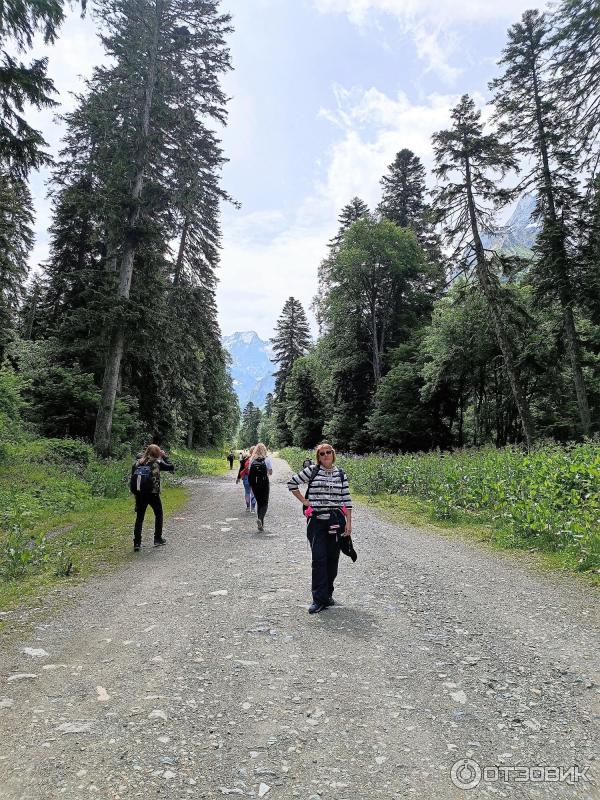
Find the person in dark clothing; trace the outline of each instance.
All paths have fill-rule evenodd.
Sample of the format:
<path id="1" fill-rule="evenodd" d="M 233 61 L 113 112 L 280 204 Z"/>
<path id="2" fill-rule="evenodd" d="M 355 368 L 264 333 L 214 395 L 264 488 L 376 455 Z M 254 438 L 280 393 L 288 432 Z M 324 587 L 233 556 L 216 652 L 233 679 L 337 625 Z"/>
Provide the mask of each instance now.
<path id="1" fill-rule="evenodd" d="M 233 468 L 234 455 L 233 450 L 230 450 L 229 455 L 228 453 L 227 459 L 229 463 L 229 467 L 231 471 Z"/>
<path id="2" fill-rule="evenodd" d="M 262 443 L 258 443 L 255 447 L 250 462 L 248 476 L 248 481 L 253 494 L 256 500 L 257 512 L 257 527 L 260 532 L 264 529 L 264 521 L 268 507 L 270 486 L 269 477 L 272 473 L 272 460 L 268 458 L 266 446 Z"/>
<path id="3" fill-rule="evenodd" d="M 134 529 L 134 551 L 138 552 L 141 547 L 141 540 L 144 517 L 148 506 L 152 507 L 155 517 L 154 546 L 161 546 L 166 544 L 166 540 L 162 537 L 163 519 L 163 512 L 160 494 L 161 487 L 160 476 L 161 471 L 174 472 L 174 466 L 167 457 L 165 452 L 157 445 L 151 444 L 136 461 L 132 468 L 130 487 L 136 498 L 136 519 Z"/>
<path id="4" fill-rule="evenodd" d="M 316 465 L 304 468 L 288 482 L 288 489 L 303 504 L 308 521 L 307 532 L 312 554 L 312 593 L 313 601 L 309 609 L 310 614 L 318 613 L 326 608 L 335 604 L 333 597 L 334 585 L 337 575 L 340 551 L 343 537 L 350 537 L 352 530 L 352 502 L 346 477 L 342 470 L 335 467 L 335 450 L 327 443 L 323 443 L 316 448 Z M 344 551 L 354 560 L 355 552 L 352 548 L 344 547 Z M 309 484 L 304 497 L 299 490 L 301 484 Z"/>

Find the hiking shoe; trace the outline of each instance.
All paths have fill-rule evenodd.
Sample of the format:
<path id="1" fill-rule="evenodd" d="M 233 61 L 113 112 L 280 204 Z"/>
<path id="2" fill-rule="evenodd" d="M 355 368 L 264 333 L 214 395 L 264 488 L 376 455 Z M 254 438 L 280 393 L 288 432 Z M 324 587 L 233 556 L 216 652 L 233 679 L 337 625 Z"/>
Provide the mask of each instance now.
<path id="1" fill-rule="evenodd" d="M 330 597 L 326 603 L 325 605 L 328 607 L 330 607 L 336 605 L 336 602 L 333 597 Z"/>
<path id="2" fill-rule="evenodd" d="M 246 512 L 248 513 L 252 512 L 251 511 L 250 507 L 246 507 Z"/>
<path id="3" fill-rule="evenodd" d="M 154 540 L 154 546 L 156 547 L 166 545 L 167 542 L 163 537 Z"/>
<path id="4" fill-rule="evenodd" d="M 262 531 L 264 527 L 264 523 L 259 519 L 257 521 L 257 529 L 260 531 Z"/>
<path id="5" fill-rule="evenodd" d="M 134 552 L 139 552 L 141 549 L 141 545 L 134 544 Z"/>
<path id="6" fill-rule="evenodd" d="M 315 614 L 320 612 L 326 608 L 326 605 L 321 603 L 313 602 L 310 606 L 308 610 L 309 615 L 310 614 Z"/>

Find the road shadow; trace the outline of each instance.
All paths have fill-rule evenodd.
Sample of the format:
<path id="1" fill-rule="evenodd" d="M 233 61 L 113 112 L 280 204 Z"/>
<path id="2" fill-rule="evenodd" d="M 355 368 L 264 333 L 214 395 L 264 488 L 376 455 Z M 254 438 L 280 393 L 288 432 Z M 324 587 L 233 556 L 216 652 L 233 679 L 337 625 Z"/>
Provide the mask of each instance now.
<path id="1" fill-rule="evenodd" d="M 329 630 L 332 638 L 346 638 L 358 641 L 367 641 L 379 635 L 380 631 L 376 615 L 363 609 L 344 605 L 338 605 L 320 613 L 318 618 L 321 625 Z"/>

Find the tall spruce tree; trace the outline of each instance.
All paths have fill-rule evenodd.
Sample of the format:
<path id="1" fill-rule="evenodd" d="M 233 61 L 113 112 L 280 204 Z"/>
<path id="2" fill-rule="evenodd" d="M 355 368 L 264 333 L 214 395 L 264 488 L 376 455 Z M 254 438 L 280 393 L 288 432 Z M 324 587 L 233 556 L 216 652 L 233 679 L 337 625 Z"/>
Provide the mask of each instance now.
<path id="1" fill-rule="evenodd" d="M 31 196 L 26 183 L 21 177 L 16 177 L 0 170 L 0 362 L 4 356 L 4 352 L 22 295 L 23 287 L 28 271 L 27 261 L 33 242 Z"/>
<path id="2" fill-rule="evenodd" d="M 378 207 L 379 214 L 401 227 L 409 228 L 414 232 L 422 248 L 433 263 L 443 266 L 443 257 L 440 237 L 435 229 L 433 212 L 426 198 L 426 171 L 420 159 L 410 150 L 405 148 L 398 152 L 387 173 L 381 180 L 382 190 L 382 199 Z"/>
<path id="3" fill-rule="evenodd" d="M 176 176 L 181 168 L 181 149 L 185 140 L 189 147 L 205 147 L 203 119 L 225 120 L 225 98 L 218 78 L 230 66 L 225 37 L 229 30 L 229 17 L 218 13 L 218 0 L 114 0 L 101 4 L 100 15 L 107 32 L 102 39 L 115 66 L 96 70 L 92 83 L 92 97 L 102 105 L 104 98 L 111 100 L 115 108 L 112 114 L 121 124 L 113 160 L 120 174 L 119 186 L 130 188 L 121 201 L 127 210 L 124 221 L 108 234 L 118 255 L 117 306 L 125 309 L 129 300 L 135 263 L 148 210 L 157 208 L 157 195 L 165 194 L 171 199 Z M 97 450 L 105 454 L 110 448 L 111 424 L 125 342 L 125 325 L 122 314 L 114 317 L 106 358 L 101 400 L 94 439 Z M 184 224 L 190 209 L 182 208 Z"/>
<path id="4" fill-rule="evenodd" d="M 481 232 L 492 230 L 494 211 L 509 199 L 510 195 L 500 184 L 508 172 L 516 168 L 515 156 L 509 146 L 501 142 L 495 134 L 484 134 L 480 114 L 470 96 L 464 95 L 452 112 L 452 128 L 434 134 L 433 141 L 436 164 L 435 173 L 440 183 L 435 196 L 436 209 L 444 221 L 448 240 L 454 244 L 456 251 L 473 264 L 481 290 L 486 298 L 521 422 L 526 443 L 529 448 L 535 439 L 535 430 L 519 371 L 518 363 L 508 331 L 499 282 L 491 267 L 481 240 Z"/>
<path id="5" fill-rule="evenodd" d="M 366 203 L 356 195 L 347 205 L 343 207 L 338 217 L 338 230 L 336 234 L 328 243 L 328 255 L 320 262 L 318 270 L 318 289 L 313 301 L 313 307 L 320 333 L 327 330 L 327 320 L 324 311 L 324 299 L 331 286 L 332 259 L 341 245 L 346 232 L 354 222 L 370 217 L 371 213 Z"/>
<path id="6" fill-rule="evenodd" d="M 537 199 L 535 215 L 542 222 L 542 229 L 534 249 L 537 261 L 531 274 L 540 295 L 552 301 L 556 298 L 562 308 L 564 331 L 583 433 L 589 435 L 591 428 L 591 419 L 582 365 L 581 348 L 575 322 L 575 293 L 573 289 L 572 267 L 568 252 L 569 226 L 578 210 L 577 163 L 569 120 L 561 113 L 555 85 L 546 65 L 549 58 L 552 32 L 549 17 L 537 11 L 525 11 L 521 21 L 509 29 L 507 42 L 500 64 L 504 73 L 491 84 L 500 134 L 506 137 L 515 153 L 519 154 L 526 167 L 521 187 L 536 194 Z"/>
<path id="7" fill-rule="evenodd" d="M 321 441 L 324 421 L 324 411 L 320 393 L 320 389 L 309 358 L 301 357 L 295 361 L 285 387 L 285 398 L 286 420 L 289 428 L 292 433 L 292 445 L 306 449 L 314 447 Z"/>
<path id="8" fill-rule="evenodd" d="M 275 335 L 271 340 L 274 356 L 271 360 L 277 367 L 275 372 L 274 403 L 272 413 L 274 435 L 277 441 L 278 446 L 286 446 L 292 444 L 293 435 L 288 425 L 285 402 L 285 391 L 287 382 L 291 374 L 294 362 L 299 358 L 307 353 L 311 345 L 311 338 L 309 324 L 301 303 L 291 296 L 285 303 L 275 328 Z"/>
<path id="9" fill-rule="evenodd" d="M 277 402 L 283 401 L 285 394 L 285 386 L 290 375 L 295 360 L 306 354 L 311 346 L 311 337 L 309 323 L 301 303 L 293 297 L 289 297 L 285 303 L 275 328 L 275 335 L 271 340 L 274 356 L 271 361 L 276 365 L 274 394 Z"/>
<path id="10" fill-rule="evenodd" d="M 258 441 L 258 434 L 262 415 L 261 410 L 250 401 L 245 407 L 242 413 L 241 428 L 240 427 L 239 439 L 241 447 L 246 448 L 256 445 Z"/>
<path id="11" fill-rule="evenodd" d="M 382 216 L 401 227 L 414 229 L 417 233 L 422 222 L 425 205 L 425 183 L 426 171 L 420 159 L 410 150 L 405 148 L 398 152 L 393 162 L 389 165 L 387 174 L 381 178 L 382 192 L 382 198 L 378 208 Z"/>
<path id="12" fill-rule="evenodd" d="M 600 11 L 598 0 L 561 0 L 553 13 L 553 44 L 556 48 L 551 56 L 557 93 L 560 99 L 560 115 L 569 118 L 576 133 L 577 146 L 587 158 L 585 160 L 593 165 L 598 155 L 598 139 L 600 132 Z"/>

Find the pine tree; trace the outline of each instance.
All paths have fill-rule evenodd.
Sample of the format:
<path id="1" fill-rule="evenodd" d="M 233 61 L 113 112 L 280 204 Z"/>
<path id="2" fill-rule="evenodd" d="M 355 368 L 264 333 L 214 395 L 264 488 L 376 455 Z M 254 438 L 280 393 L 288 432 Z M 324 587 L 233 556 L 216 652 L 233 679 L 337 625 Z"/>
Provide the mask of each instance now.
<path id="1" fill-rule="evenodd" d="M 523 157 L 523 163 L 528 165 L 520 187 L 535 191 L 537 199 L 535 214 L 542 222 L 542 230 L 534 249 L 537 263 L 532 273 L 540 295 L 550 300 L 557 298 L 562 309 L 565 335 L 583 434 L 589 436 L 591 425 L 590 413 L 582 366 L 581 348 L 575 322 L 572 270 L 567 250 L 569 222 L 578 206 L 577 178 L 578 173 L 570 126 L 567 119 L 561 114 L 552 79 L 545 68 L 549 55 L 551 28 L 547 16 L 537 11 L 526 11 L 521 21 L 509 29 L 507 42 L 500 64 L 505 72 L 490 85 L 495 91 L 496 118 L 500 121 L 500 133 L 507 137 L 514 151 Z"/>
<path id="2" fill-rule="evenodd" d="M 202 117 L 224 121 L 226 98 L 219 84 L 219 75 L 229 68 L 229 57 L 224 38 L 229 31 L 229 17 L 217 14 L 218 0 L 115 0 L 101 5 L 100 15 L 108 31 L 103 40 L 108 53 L 116 60 L 114 66 L 96 70 L 92 83 L 94 101 L 101 106 L 106 98 L 118 109 L 116 115 L 122 125 L 113 159 L 120 173 L 119 185 L 130 187 L 128 196 L 121 199 L 127 211 L 125 225 L 110 233 L 118 254 L 119 271 L 117 306 L 126 307 L 129 298 L 136 259 L 145 218 L 152 206 L 157 211 L 160 194 L 170 196 L 174 179 L 181 167 L 181 144 L 183 138 L 204 147 Z M 125 341 L 125 322 L 117 314 L 113 323 L 106 360 L 101 400 L 94 439 L 97 451 L 105 453 L 109 450 L 112 413 L 118 386 Z M 189 111 L 197 115 L 195 126 Z M 195 127 L 196 135 L 190 139 L 189 134 Z"/>
<path id="3" fill-rule="evenodd" d="M 338 217 L 338 231 L 334 237 L 329 242 L 330 248 L 334 250 L 340 246 L 344 235 L 354 222 L 362 219 L 366 219 L 371 213 L 367 204 L 360 198 L 355 196 L 347 205 L 343 207 Z"/>
<path id="4" fill-rule="evenodd" d="M 320 333 L 328 329 L 324 306 L 324 300 L 331 286 L 331 280 L 332 260 L 342 243 L 344 235 L 353 223 L 361 219 L 369 218 L 371 213 L 366 203 L 358 197 L 355 196 L 347 205 L 343 207 L 338 217 L 338 230 L 336 234 L 328 243 L 329 253 L 321 262 L 318 269 L 318 289 L 312 303 Z"/>
<path id="5" fill-rule="evenodd" d="M 481 230 L 491 230 L 495 208 L 508 201 L 510 194 L 500 186 L 503 177 L 517 166 L 511 147 L 501 143 L 495 134 L 484 134 L 479 112 L 469 95 L 464 95 L 452 113 L 452 127 L 433 136 L 436 165 L 435 173 L 440 182 L 435 199 L 436 209 L 445 223 L 448 239 L 466 259 L 473 263 L 481 290 L 486 298 L 520 418 L 527 447 L 532 446 L 535 436 L 535 431 L 506 323 L 499 283 L 490 267 L 481 239 Z"/>
<path id="6" fill-rule="evenodd" d="M 380 214 L 387 219 L 404 228 L 412 228 L 417 234 L 421 225 L 425 208 L 425 169 L 418 157 L 410 149 L 402 149 L 397 154 L 394 160 L 388 167 L 388 174 L 381 179 L 382 190 L 382 199 L 378 207 Z"/>
<path id="7" fill-rule="evenodd" d="M 322 439 L 324 416 L 323 404 L 321 400 L 320 390 L 309 358 L 301 357 L 295 361 L 292 370 L 285 387 L 285 399 L 286 419 L 288 426 L 292 433 L 292 445 L 306 449 L 315 447 Z"/>
<path id="8" fill-rule="evenodd" d="M 40 132 L 30 126 L 24 116 L 24 108 L 27 103 L 38 109 L 50 107 L 56 104 L 51 97 L 54 90 L 52 82 L 47 76 L 47 59 L 36 59 L 27 66 L 3 47 L 0 51 L 0 104 L 2 108 L 0 119 L 0 166 L 15 176 L 25 178 L 32 168 L 36 168 L 50 161 L 42 149 L 46 144 Z M 22 0 L 24 1 L 3 3 L 0 13 L 0 25 L 3 41 L 11 42 L 19 53 L 32 47 L 35 34 L 41 32 L 46 43 L 54 42 L 63 17 L 63 3 L 56 0 Z"/>
<path id="9" fill-rule="evenodd" d="M 261 410 L 250 401 L 245 407 L 242 413 L 242 418 L 239 439 L 241 447 L 246 448 L 256 445 L 259 440 L 258 435 L 261 419 Z"/>
<path id="10" fill-rule="evenodd" d="M 289 297 L 283 307 L 282 312 L 276 324 L 275 335 L 271 340 L 274 355 L 273 362 L 278 368 L 274 374 L 275 378 L 275 387 L 274 392 L 277 403 L 283 401 L 285 394 L 285 386 L 290 375 L 295 360 L 306 354 L 311 346 L 311 337 L 309 324 L 301 303 L 293 297 Z"/>
<path id="11" fill-rule="evenodd" d="M 576 135 L 578 148 L 587 156 L 586 161 L 593 166 L 597 155 L 598 138 L 600 131 L 600 14 L 597 0 L 561 0 L 553 16 L 553 32 L 552 43 L 556 49 L 551 55 L 557 94 L 560 99 L 560 117 L 568 118 Z"/>
<path id="12" fill-rule="evenodd" d="M 442 250 L 440 238 L 435 229 L 433 212 L 426 200 L 426 171 L 419 158 L 410 149 L 404 149 L 398 152 L 394 160 L 388 168 L 388 174 L 381 179 L 382 199 L 378 207 L 380 215 L 401 227 L 412 229 L 431 262 L 443 266 Z"/>
<path id="13" fill-rule="evenodd" d="M 33 242 L 32 224 L 33 220 L 31 195 L 23 178 L 10 176 L 7 172 L 0 171 L 0 346 L 0 362 L 3 358 L 4 352 L 22 294 L 23 285 L 28 271 L 28 258 Z"/>

